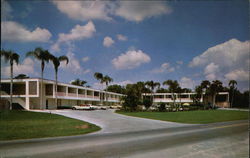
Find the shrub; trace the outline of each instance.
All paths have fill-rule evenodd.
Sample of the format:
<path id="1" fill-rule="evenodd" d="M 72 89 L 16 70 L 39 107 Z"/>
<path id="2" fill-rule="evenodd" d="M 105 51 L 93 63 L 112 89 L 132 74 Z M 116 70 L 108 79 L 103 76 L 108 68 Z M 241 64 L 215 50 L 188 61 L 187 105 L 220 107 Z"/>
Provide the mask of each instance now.
<path id="1" fill-rule="evenodd" d="M 166 104 L 164 103 L 160 103 L 160 106 L 158 108 L 160 112 L 162 112 L 166 111 Z"/>
<path id="2" fill-rule="evenodd" d="M 153 103 L 151 99 L 149 98 L 144 98 L 143 103 L 143 104 L 146 108 L 147 110 L 151 105 L 152 107 L 152 103 Z"/>
<path id="3" fill-rule="evenodd" d="M 73 107 L 69 106 L 58 106 L 57 109 L 71 109 Z"/>

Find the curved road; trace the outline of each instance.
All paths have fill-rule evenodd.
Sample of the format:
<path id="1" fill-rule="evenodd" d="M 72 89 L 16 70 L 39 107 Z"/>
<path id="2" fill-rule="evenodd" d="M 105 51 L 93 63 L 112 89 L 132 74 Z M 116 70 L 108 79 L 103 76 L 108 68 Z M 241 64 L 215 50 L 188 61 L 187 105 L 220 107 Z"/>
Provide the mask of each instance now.
<path id="1" fill-rule="evenodd" d="M 85 118 L 88 113 L 93 115 L 88 119 L 96 119 L 100 121 L 98 125 L 105 125 L 104 130 L 99 132 L 99 133 L 77 136 L 49 138 L 14 141 L 0 142 L 0 158 L 11 157 L 49 157 L 53 158 L 74 157 L 78 158 L 87 157 L 133 157 L 138 158 L 153 157 L 155 158 L 168 157 L 172 158 L 177 157 L 187 158 L 214 157 L 218 158 L 227 157 L 231 158 L 245 157 L 247 158 L 249 153 L 248 121 L 238 121 L 200 125 L 185 125 L 153 120 L 136 118 L 115 114 L 111 111 L 94 111 L 97 113 L 74 111 L 53 111 L 53 113 L 68 113 L 68 115 L 72 115 L 76 113 L 75 117 L 80 117 L 83 113 Z M 107 129 L 108 125 L 97 119 L 98 113 L 103 117 L 102 112 L 111 115 L 106 117 L 111 119 L 111 116 L 119 118 L 125 122 L 118 121 L 114 124 L 120 125 L 122 130 L 113 128 L 116 132 L 112 132 Z M 130 126 L 122 123 L 126 123 L 126 119 L 133 122 L 136 126 L 130 131 Z M 146 125 L 148 121 L 154 128 L 147 126 Z M 135 130 L 138 126 L 140 130 Z"/>

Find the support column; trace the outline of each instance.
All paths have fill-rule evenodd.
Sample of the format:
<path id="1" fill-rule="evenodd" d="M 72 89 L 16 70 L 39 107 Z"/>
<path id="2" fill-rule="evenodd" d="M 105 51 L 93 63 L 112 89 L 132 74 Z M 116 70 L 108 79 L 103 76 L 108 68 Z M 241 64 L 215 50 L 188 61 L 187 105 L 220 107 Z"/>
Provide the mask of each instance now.
<path id="1" fill-rule="evenodd" d="M 68 87 L 66 87 L 66 96 L 68 96 Z"/>
<path id="2" fill-rule="evenodd" d="M 53 98 L 55 98 L 55 84 L 53 84 L 53 89 L 52 87 L 53 91 Z"/>
<path id="3" fill-rule="evenodd" d="M 25 81 L 25 88 L 26 86 L 25 93 L 25 109 L 28 110 L 30 109 L 30 104 L 29 91 L 29 81 Z"/>

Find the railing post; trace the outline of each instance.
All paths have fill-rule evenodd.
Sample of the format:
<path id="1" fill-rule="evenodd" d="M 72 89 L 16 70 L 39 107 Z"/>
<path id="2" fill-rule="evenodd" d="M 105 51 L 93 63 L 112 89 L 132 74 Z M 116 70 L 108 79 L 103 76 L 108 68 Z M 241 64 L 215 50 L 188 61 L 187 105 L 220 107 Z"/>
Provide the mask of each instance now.
<path id="1" fill-rule="evenodd" d="M 30 108 L 30 104 L 29 91 L 29 81 L 25 81 L 25 88 L 26 86 L 25 93 L 25 107 L 28 111 Z"/>

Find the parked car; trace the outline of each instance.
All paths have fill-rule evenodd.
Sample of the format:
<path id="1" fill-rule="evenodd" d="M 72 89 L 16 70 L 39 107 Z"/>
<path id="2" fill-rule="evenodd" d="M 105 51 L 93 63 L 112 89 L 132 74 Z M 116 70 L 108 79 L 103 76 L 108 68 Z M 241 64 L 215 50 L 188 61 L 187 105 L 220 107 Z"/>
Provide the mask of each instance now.
<path id="1" fill-rule="evenodd" d="M 81 105 L 76 105 L 72 107 L 72 110 L 94 110 L 94 107 L 92 105 L 88 104 L 79 104 Z"/>
<path id="2" fill-rule="evenodd" d="M 107 110 L 107 106 L 103 106 L 103 104 L 98 104 L 97 107 L 101 110 Z"/>

